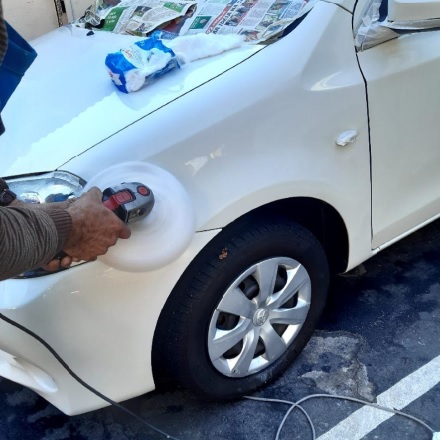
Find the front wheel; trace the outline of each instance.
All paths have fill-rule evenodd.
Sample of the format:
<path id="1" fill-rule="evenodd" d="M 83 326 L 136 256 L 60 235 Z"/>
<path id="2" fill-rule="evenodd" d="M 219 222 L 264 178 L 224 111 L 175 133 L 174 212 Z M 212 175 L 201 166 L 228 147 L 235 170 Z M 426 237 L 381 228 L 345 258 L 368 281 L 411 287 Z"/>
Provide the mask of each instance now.
<path id="1" fill-rule="evenodd" d="M 165 372 L 172 375 L 179 383 L 202 397 L 210 399 L 225 399 L 239 397 L 256 389 L 279 376 L 299 354 L 310 338 L 325 305 L 328 287 L 328 266 L 325 254 L 318 240 L 305 228 L 286 219 L 260 219 L 244 218 L 226 228 L 207 245 L 189 266 L 170 296 L 161 315 L 155 337 L 153 353 L 153 363 L 155 374 Z"/>

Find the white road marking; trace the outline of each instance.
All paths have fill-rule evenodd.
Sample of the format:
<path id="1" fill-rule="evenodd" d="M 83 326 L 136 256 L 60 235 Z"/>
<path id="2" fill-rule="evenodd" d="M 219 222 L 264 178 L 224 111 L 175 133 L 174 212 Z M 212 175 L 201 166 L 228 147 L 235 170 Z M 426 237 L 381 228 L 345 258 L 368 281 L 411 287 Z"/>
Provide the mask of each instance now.
<path id="1" fill-rule="evenodd" d="M 383 406 L 397 410 L 401 410 L 415 400 L 424 394 L 440 382 L 440 356 L 439 356 L 404 378 L 377 397 L 377 404 Z M 394 414 L 367 406 L 364 406 L 350 415 L 324 434 L 320 436 L 317 440 L 357 440 L 361 439 L 383 422 L 391 418 Z"/>

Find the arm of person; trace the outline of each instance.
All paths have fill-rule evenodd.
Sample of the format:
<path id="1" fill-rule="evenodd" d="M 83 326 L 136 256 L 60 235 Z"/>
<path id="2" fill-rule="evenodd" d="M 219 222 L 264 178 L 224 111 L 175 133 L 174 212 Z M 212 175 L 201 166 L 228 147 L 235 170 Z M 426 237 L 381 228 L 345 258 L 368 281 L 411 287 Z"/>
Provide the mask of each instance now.
<path id="1" fill-rule="evenodd" d="M 59 261 L 52 259 L 62 249 L 67 255 L 61 262 L 62 267 L 68 267 L 71 261 L 78 261 L 83 260 L 90 261 L 106 253 L 109 247 L 114 245 L 119 238 L 129 238 L 131 232 L 125 224 L 102 204 L 102 193 L 96 186 L 75 201 L 62 204 L 40 205 L 30 205 L 19 202 L 13 202 L 8 206 L 0 209 L 0 241 L 2 245 L 0 249 L 0 280 L 15 276 L 25 271 L 44 266 L 49 270 L 58 269 Z"/>
<path id="2" fill-rule="evenodd" d="M 1 207 L 0 212 L 0 281 L 17 275 L 25 271 L 39 267 L 49 262 L 63 246 L 72 228 L 72 218 L 66 210 L 55 210 L 50 214 L 41 210 L 18 207 Z"/>
<path id="3" fill-rule="evenodd" d="M 68 208 L 77 198 L 71 198 L 62 202 L 50 203 L 42 203 L 32 204 L 23 202 L 17 199 L 15 199 L 7 206 L 12 207 L 17 207 L 30 209 L 38 211 L 43 211 L 50 215 L 55 210 L 64 210 Z M 58 252 L 58 256 L 50 261 L 46 264 L 41 265 L 41 268 L 47 271 L 56 271 L 62 268 L 69 268 L 73 262 L 77 262 L 81 260 L 71 257 L 66 254 L 62 255 L 61 256 Z M 0 178 L 0 191 L 7 184 Z M 56 222 L 56 218 L 54 221 Z"/>

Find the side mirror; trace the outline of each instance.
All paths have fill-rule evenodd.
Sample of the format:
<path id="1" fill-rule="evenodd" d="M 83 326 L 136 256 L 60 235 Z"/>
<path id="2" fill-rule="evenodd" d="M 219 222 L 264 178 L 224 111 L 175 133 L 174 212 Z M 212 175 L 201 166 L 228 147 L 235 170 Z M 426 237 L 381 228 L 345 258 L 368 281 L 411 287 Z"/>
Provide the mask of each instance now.
<path id="1" fill-rule="evenodd" d="M 440 18 L 440 0 L 388 0 L 388 19 L 390 22 L 395 21 L 411 21 L 435 19 Z"/>

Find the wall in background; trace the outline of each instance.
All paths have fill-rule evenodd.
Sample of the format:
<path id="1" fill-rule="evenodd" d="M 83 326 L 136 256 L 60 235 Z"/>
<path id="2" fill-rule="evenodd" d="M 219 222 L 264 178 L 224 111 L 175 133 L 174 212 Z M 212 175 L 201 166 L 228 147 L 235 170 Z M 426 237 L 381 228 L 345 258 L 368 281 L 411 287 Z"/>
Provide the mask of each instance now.
<path id="1" fill-rule="evenodd" d="M 57 12 L 54 0 L 2 0 L 4 16 L 7 21 L 27 40 L 31 40 L 58 27 L 59 24 Z"/>
<path id="2" fill-rule="evenodd" d="M 75 20 L 83 16 L 86 9 L 93 4 L 94 4 L 94 0 L 64 0 L 67 16 L 67 20 L 70 22 Z"/>
<path id="3" fill-rule="evenodd" d="M 64 0 L 66 14 L 62 14 L 60 0 L 2 0 L 5 19 L 27 40 L 31 40 L 48 32 L 59 26 L 59 15 L 64 23 L 66 23 L 77 19 L 84 15 L 85 11 L 95 0 Z M 58 14 L 57 11 L 57 3 L 58 5 Z"/>

